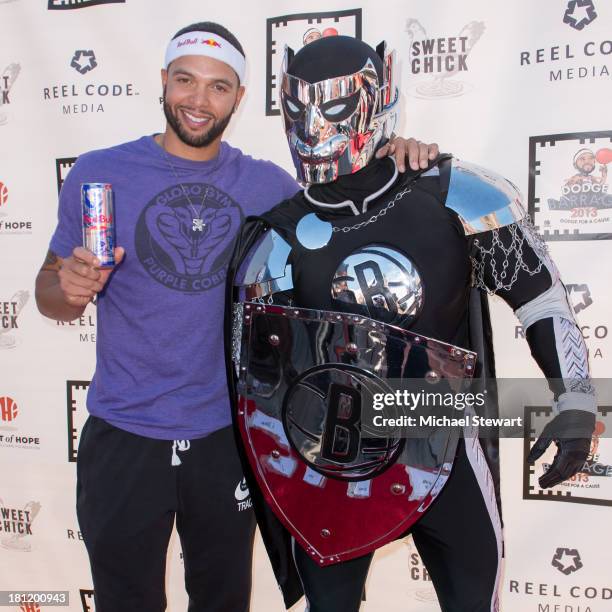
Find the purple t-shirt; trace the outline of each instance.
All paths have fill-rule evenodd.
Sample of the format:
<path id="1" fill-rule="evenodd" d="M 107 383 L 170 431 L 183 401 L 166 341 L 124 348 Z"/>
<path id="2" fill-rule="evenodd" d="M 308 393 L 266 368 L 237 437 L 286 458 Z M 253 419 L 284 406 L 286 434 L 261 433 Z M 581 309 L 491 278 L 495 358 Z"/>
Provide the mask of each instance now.
<path id="1" fill-rule="evenodd" d="M 151 135 L 122 145 L 81 155 L 65 180 L 60 195 L 58 223 L 49 248 L 63 258 L 70 255 L 74 247 L 82 244 L 80 189 L 81 182 L 111 182 L 114 191 L 117 245 L 124 247 L 127 254 L 98 298 L 97 361 L 87 400 L 89 412 L 122 429 L 151 438 L 168 439 L 189 439 L 202 437 L 231 423 L 224 359 L 223 334 L 225 275 L 235 236 L 245 216 L 263 213 L 279 202 L 295 194 L 299 187 L 291 176 L 271 162 L 254 159 L 223 142 L 218 157 L 203 163 L 168 155 L 175 172 Z"/>

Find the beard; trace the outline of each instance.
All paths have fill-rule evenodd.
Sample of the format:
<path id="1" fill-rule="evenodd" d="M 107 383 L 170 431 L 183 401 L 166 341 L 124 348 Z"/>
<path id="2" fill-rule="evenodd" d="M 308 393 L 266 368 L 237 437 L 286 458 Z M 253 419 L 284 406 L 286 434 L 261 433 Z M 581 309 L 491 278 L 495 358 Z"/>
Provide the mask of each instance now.
<path id="1" fill-rule="evenodd" d="M 231 111 L 224 117 L 218 120 L 216 119 L 212 120 L 212 124 L 208 131 L 200 135 L 193 135 L 188 132 L 166 101 L 164 94 L 163 105 L 164 114 L 168 123 L 181 141 L 185 144 L 192 147 L 200 148 L 208 146 L 224 132 L 230 121 L 233 111 Z"/>

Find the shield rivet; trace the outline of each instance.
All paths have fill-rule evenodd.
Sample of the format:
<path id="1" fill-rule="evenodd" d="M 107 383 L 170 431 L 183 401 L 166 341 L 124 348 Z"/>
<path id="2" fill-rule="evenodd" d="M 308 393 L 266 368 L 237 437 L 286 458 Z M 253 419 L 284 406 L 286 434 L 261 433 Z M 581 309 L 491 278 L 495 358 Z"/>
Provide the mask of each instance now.
<path id="1" fill-rule="evenodd" d="M 330 530 L 326 528 L 325 528 L 321 530 L 321 536 L 325 538 L 329 537 L 331 534 Z"/>
<path id="2" fill-rule="evenodd" d="M 276 346 L 277 346 L 280 344 L 280 340 L 279 336 L 275 334 L 271 334 L 268 339 L 271 345 Z"/>
<path id="3" fill-rule="evenodd" d="M 440 379 L 440 377 L 435 371 L 431 370 L 426 373 L 425 378 L 428 383 L 433 384 L 438 383 Z"/>
<path id="4" fill-rule="evenodd" d="M 391 489 L 392 494 L 397 495 L 401 495 L 405 493 L 406 487 L 403 485 L 399 483 L 396 483 L 392 484 Z"/>
<path id="5" fill-rule="evenodd" d="M 421 342 L 421 338 L 417 336 L 417 337 L 414 338 L 414 342 L 416 343 L 420 343 Z"/>
<path id="6" fill-rule="evenodd" d="M 280 456 L 280 451 L 276 449 L 272 450 L 271 454 L 273 458 L 278 459 Z"/>
<path id="7" fill-rule="evenodd" d="M 358 352 L 358 348 L 357 344 L 353 343 L 348 343 L 346 346 L 346 351 L 350 353 L 356 353 Z"/>

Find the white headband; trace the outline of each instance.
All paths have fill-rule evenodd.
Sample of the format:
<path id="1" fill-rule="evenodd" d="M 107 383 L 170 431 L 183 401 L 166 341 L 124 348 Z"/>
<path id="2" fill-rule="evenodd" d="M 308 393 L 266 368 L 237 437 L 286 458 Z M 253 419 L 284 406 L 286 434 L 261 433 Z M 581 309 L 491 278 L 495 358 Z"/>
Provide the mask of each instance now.
<path id="1" fill-rule="evenodd" d="M 216 34 L 207 32 L 188 32 L 170 41 L 166 50 L 164 68 L 167 69 L 170 63 L 179 57 L 189 55 L 194 55 L 207 56 L 225 63 L 228 65 L 237 73 L 240 83 L 244 81 L 246 62 L 245 57 L 232 45 L 228 41 Z"/>
<path id="2" fill-rule="evenodd" d="M 575 165 L 580 156 L 581 156 L 586 153 L 588 153 L 592 155 L 594 155 L 592 150 L 587 148 L 580 148 L 575 154 L 573 158 L 573 164 Z"/>

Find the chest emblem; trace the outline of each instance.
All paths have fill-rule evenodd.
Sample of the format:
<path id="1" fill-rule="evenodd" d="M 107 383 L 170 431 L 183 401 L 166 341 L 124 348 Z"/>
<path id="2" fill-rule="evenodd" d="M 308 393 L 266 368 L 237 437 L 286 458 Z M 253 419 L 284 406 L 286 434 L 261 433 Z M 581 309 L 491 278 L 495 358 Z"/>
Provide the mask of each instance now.
<path id="1" fill-rule="evenodd" d="M 365 309 L 370 317 L 389 323 L 406 325 L 411 323 L 419 314 L 423 305 L 423 285 L 421 277 L 414 263 L 403 253 L 383 245 L 369 245 L 354 252 L 343 260 L 335 272 L 331 290 L 333 298 L 347 305 L 352 304 Z"/>

